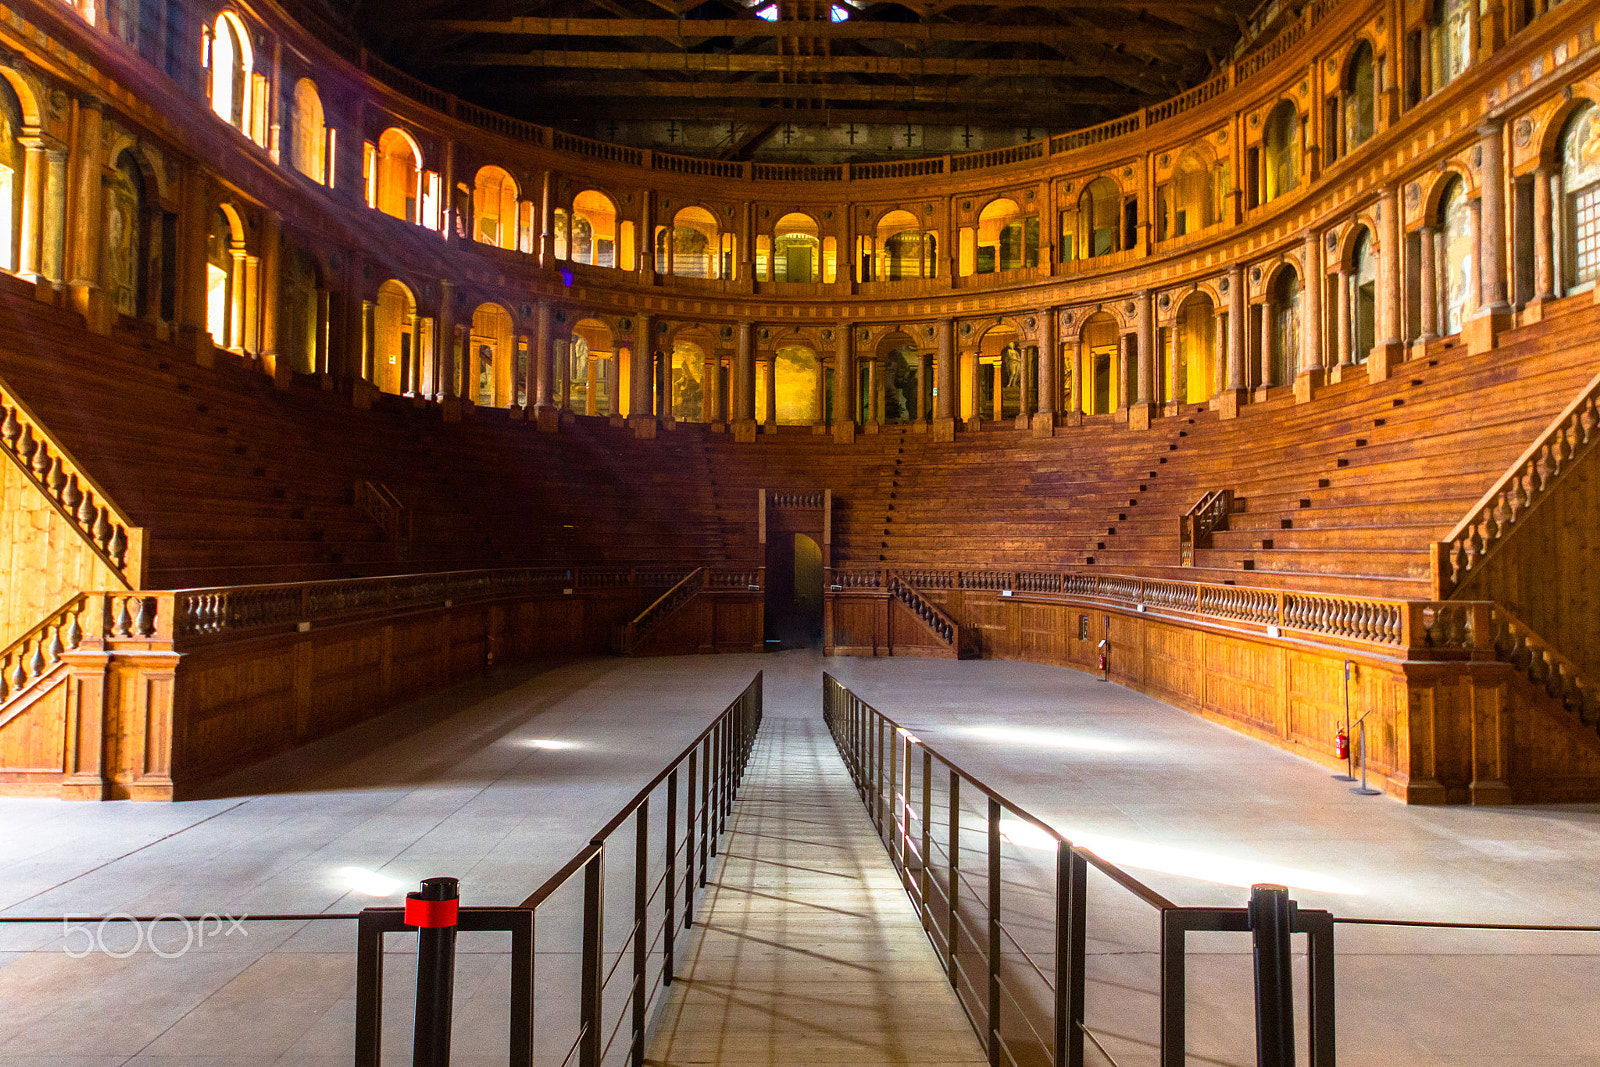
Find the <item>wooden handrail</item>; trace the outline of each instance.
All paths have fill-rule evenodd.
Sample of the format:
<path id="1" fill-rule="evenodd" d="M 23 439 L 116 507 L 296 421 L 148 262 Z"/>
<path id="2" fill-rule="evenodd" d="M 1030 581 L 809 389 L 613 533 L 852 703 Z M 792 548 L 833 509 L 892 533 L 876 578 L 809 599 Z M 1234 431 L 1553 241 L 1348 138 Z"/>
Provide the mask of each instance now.
<path id="1" fill-rule="evenodd" d="M 1180 566 L 1193 566 L 1195 549 L 1210 547 L 1212 532 L 1227 529 L 1228 516 L 1232 511 L 1234 500 L 1233 489 L 1220 489 L 1207 492 L 1179 520 Z"/>
<path id="2" fill-rule="evenodd" d="M 0 448 L 112 573 L 130 590 L 141 587 L 147 536 L 52 434 L 10 386 L 0 381 Z"/>
<path id="3" fill-rule="evenodd" d="M 1548 495 L 1555 483 L 1592 449 L 1600 434 L 1600 376 L 1598 372 L 1453 528 L 1443 541 L 1435 543 L 1432 550 L 1432 575 L 1435 598 L 1444 600 L 1460 588 L 1471 572 L 1504 543 L 1519 527 L 1522 519 Z"/>

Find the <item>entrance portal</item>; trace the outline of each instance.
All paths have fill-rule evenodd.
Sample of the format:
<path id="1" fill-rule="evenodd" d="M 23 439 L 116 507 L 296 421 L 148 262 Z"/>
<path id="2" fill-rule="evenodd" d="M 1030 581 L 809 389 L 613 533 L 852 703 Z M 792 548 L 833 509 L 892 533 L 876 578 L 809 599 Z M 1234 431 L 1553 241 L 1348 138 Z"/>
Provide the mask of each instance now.
<path id="1" fill-rule="evenodd" d="M 823 553 L 816 540 L 804 534 L 795 533 L 787 537 L 780 535 L 769 538 L 766 563 L 767 587 L 765 614 L 768 640 L 783 649 L 816 647 L 820 642 L 823 616 Z"/>

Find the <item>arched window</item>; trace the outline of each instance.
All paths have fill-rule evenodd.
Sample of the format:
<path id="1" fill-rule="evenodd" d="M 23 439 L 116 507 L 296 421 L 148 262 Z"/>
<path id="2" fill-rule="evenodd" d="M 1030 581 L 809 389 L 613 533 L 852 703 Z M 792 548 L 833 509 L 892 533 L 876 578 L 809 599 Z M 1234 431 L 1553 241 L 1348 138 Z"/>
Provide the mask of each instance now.
<path id="1" fill-rule="evenodd" d="M 609 197 L 595 190 L 585 190 L 575 197 L 573 203 L 569 258 L 571 262 L 601 267 L 617 267 L 617 214 L 615 206 Z"/>
<path id="2" fill-rule="evenodd" d="M 1350 291 L 1346 296 L 1350 305 L 1352 360 L 1357 363 L 1365 363 L 1376 342 L 1376 285 L 1377 267 L 1370 231 L 1362 226 L 1353 240 L 1351 252 Z"/>
<path id="3" fill-rule="evenodd" d="M 1567 286 L 1577 286 L 1600 279 L 1600 109 L 1591 103 L 1586 103 L 1570 116 L 1563 130 L 1559 146 L 1562 188 L 1563 236 L 1560 255 Z"/>
<path id="4" fill-rule="evenodd" d="M 478 405 L 488 407 L 505 407 L 513 405 L 524 388 L 512 358 L 514 341 L 513 322 L 509 313 L 498 304 L 486 303 L 475 308 L 472 320 L 466 364 L 468 372 L 467 393 Z"/>
<path id="5" fill-rule="evenodd" d="M 1357 45 L 1350 60 L 1344 86 L 1345 95 L 1344 104 L 1345 152 L 1351 151 L 1372 137 L 1375 131 L 1375 75 L 1373 47 L 1363 39 Z"/>
<path id="6" fill-rule="evenodd" d="M 318 335 L 319 307 L 322 297 L 317 261 L 309 252 L 298 244 L 286 242 L 280 293 L 280 315 L 279 328 L 280 352 L 295 372 L 305 374 L 315 373 L 320 369 L 318 357 L 325 340 Z"/>
<path id="7" fill-rule="evenodd" d="M 4 79 L 0 79 L 0 270 L 13 273 L 20 268 L 21 213 L 23 194 L 25 153 L 19 139 L 23 126 L 21 105 L 14 91 Z"/>
<path id="8" fill-rule="evenodd" d="M 1212 166 L 1209 154 L 1195 145 L 1180 156 L 1170 181 L 1158 187 L 1156 215 L 1157 240 L 1166 240 L 1207 228 L 1217 221 L 1216 169 Z"/>
<path id="9" fill-rule="evenodd" d="M 1268 202 L 1293 190 L 1297 187 L 1300 164 L 1300 117 L 1295 105 L 1291 100 L 1282 100 L 1268 115 L 1264 131 L 1261 203 Z"/>
<path id="10" fill-rule="evenodd" d="M 1463 180 L 1455 176 L 1441 196 L 1437 221 L 1443 254 L 1437 260 L 1442 266 L 1443 299 L 1440 306 L 1443 310 L 1443 334 L 1459 333 L 1470 310 L 1469 304 L 1471 283 L 1474 273 L 1475 248 L 1471 239 L 1470 208 Z"/>
<path id="11" fill-rule="evenodd" d="M 774 228 L 773 241 L 773 275 L 775 281 L 813 283 L 822 279 L 822 248 L 817 224 L 810 216 L 797 212 L 787 214 L 780 218 Z"/>
<path id="12" fill-rule="evenodd" d="M 1434 0 L 1430 14 L 1427 43 L 1431 71 L 1430 92 L 1444 88 L 1463 72 L 1470 62 L 1471 20 L 1477 12 L 1478 0 Z"/>
<path id="13" fill-rule="evenodd" d="M 776 422 L 781 425 L 810 425 L 823 421 L 828 417 L 824 404 L 826 389 L 823 378 L 822 366 L 815 353 L 807 347 L 792 345 L 778 348 L 775 353 L 774 366 L 774 382 L 776 406 Z"/>
<path id="14" fill-rule="evenodd" d="M 293 92 L 291 121 L 292 133 L 290 142 L 293 167 L 308 178 L 321 184 L 329 184 L 329 134 L 320 97 L 315 85 L 309 78 L 302 78 L 296 84 Z"/>
<path id="15" fill-rule="evenodd" d="M 1101 177 L 1088 184 L 1080 195 L 1078 205 L 1079 229 L 1079 258 L 1091 258 L 1112 253 L 1121 249 L 1120 231 L 1121 197 L 1117 184 L 1110 177 Z"/>
<path id="16" fill-rule="evenodd" d="M 1285 267 L 1279 271 L 1272 288 L 1271 350 L 1269 363 L 1271 380 L 1262 384 L 1283 385 L 1292 383 L 1297 372 L 1301 348 L 1301 283 L 1297 273 L 1292 267 Z"/>
<path id="17" fill-rule="evenodd" d="M 915 216 L 907 211 L 897 210 L 885 214 L 877 224 L 873 265 L 867 277 L 875 280 L 896 281 L 936 276 L 937 243 L 935 234 L 921 229 Z"/>
<path id="18" fill-rule="evenodd" d="M 579 414 L 608 415 L 616 411 L 614 403 L 618 386 L 616 352 L 613 335 L 608 325 L 598 319 L 582 319 L 573 326 L 572 344 L 569 349 L 568 392 L 570 409 Z"/>
<path id="19" fill-rule="evenodd" d="M 243 248 L 242 239 L 233 221 L 225 210 L 220 208 L 214 213 L 207 243 L 207 327 L 215 345 L 226 348 L 236 348 L 233 336 L 236 316 L 234 312 L 235 262 L 234 250 Z"/>
<path id="20" fill-rule="evenodd" d="M 706 354 L 699 345 L 681 340 L 674 343 L 671 359 L 671 409 L 674 420 L 690 422 L 706 422 L 705 385 Z"/>
<path id="21" fill-rule="evenodd" d="M 384 281 L 378 291 L 375 313 L 373 375 L 373 382 L 382 392 L 398 394 L 410 391 L 414 387 L 408 379 L 415 352 L 420 341 L 415 299 L 407 286 L 395 279 Z"/>
<path id="22" fill-rule="evenodd" d="M 1121 402 L 1121 391 L 1119 387 L 1119 334 L 1116 321 L 1109 313 L 1101 312 L 1089 318 L 1084 324 L 1079 336 L 1082 392 L 1081 396 L 1084 412 L 1090 414 L 1104 414 L 1112 412 Z"/>
<path id="23" fill-rule="evenodd" d="M 384 213 L 407 221 L 416 222 L 419 218 L 419 201 L 422 193 L 421 182 L 422 155 L 416 141 L 405 131 L 393 127 L 384 131 L 378 142 L 375 179 L 375 207 Z"/>
<path id="24" fill-rule="evenodd" d="M 519 215 L 519 188 L 512 176 L 499 166 L 483 166 L 476 174 L 472 199 L 475 228 L 474 238 L 479 242 L 514 251 L 517 247 L 517 227 Z"/>
<path id="25" fill-rule="evenodd" d="M 1176 335 L 1178 371 L 1175 389 L 1172 383 L 1168 383 L 1167 398 L 1181 403 L 1203 400 L 1211 396 L 1216 384 L 1217 368 L 1217 339 L 1215 310 L 1211 300 L 1205 293 L 1197 292 L 1188 297 L 1180 307 L 1176 319 Z"/>
<path id="26" fill-rule="evenodd" d="M 902 423 L 915 421 L 925 413 L 927 406 L 924 394 L 931 385 L 931 376 L 922 372 L 921 357 L 916 346 L 905 344 L 893 348 L 883 360 L 883 416 L 886 423 Z"/>
<path id="27" fill-rule="evenodd" d="M 248 34 L 238 16 L 230 12 L 223 12 L 217 18 L 212 30 L 210 42 L 210 93 L 212 110 L 225 121 L 243 132 L 250 133 L 253 56 Z"/>
<path id="28" fill-rule="evenodd" d="M 724 276 L 724 257 L 722 253 L 722 236 L 716 218 L 706 208 L 691 206 L 678 210 L 669 229 L 658 235 L 666 247 L 658 252 L 658 264 L 663 261 L 672 275 L 692 278 L 713 279 Z"/>
<path id="29" fill-rule="evenodd" d="M 145 265 L 147 257 L 145 214 L 145 181 L 132 152 L 124 151 L 119 156 L 106 184 L 104 268 L 111 299 L 118 312 L 130 316 L 140 316 L 145 308 Z"/>
<path id="30" fill-rule="evenodd" d="M 1037 216 L 1025 216 L 1017 203 L 1006 197 L 989 202 L 980 212 L 976 229 L 973 273 L 980 274 L 1010 271 L 1037 265 L 1038 235 Z"/>

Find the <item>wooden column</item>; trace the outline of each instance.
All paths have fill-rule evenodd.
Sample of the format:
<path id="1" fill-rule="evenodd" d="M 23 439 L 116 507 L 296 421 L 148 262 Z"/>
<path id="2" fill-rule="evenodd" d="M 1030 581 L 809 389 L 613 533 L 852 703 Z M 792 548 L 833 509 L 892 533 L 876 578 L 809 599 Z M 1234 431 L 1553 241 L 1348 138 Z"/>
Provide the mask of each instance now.
<path id="1" fill-rule="evenodd" d="M 20 245 L 18 267 L 18 275 L 24 279 L 36 283 L 42 279 L 43 248 L 48 141 L 35 133 L 19 138 L 24 148 L 23 189 L 20 223 Z"/>
<path id="2" fill-rule="evenodd" d="M 754 322 L 744 321 L 737 325 L 737 398 L 735 406 L 735 416 L 738 422 L 746 426 L 740 431 L 753 440 L 754 436 L 755 390 Z"/>
<path id="3" fill-rule="evenodd" d="M 1168 414 L 1178 414 L 1184 401 L 1183 383 L 1179 382 L 1179 333 L 1177 321 L 1175 318 L 1172 324 L 1166 329 L 1164 354 L 1166 365 L 1166 395 L 1164 400 Z"/>
<path id="4" fill-rule="evenodd" d="M 552 308 L 548 303 L 540 301 L 536 310 L 533 351 L 530 355 L 535 381 L 534 395 L 536 416 L 540 429 L 556 429 L 556 410 L 553 400 L 554 376 L 553 353 Z"/>
<path id="5" fill-rule="evenodd" d="M 1533 182 L 1534 250 L 1535 299 L 1542 301 L 1554 297 L 1554 252 L 1552 238 L 1553 224 L 1550 176 L 1542 166 L 1536 170 Z"/>
<path id="6" fill-rule="evenodd" d="M 1563 179 L 1560 169 L 1551 171 L 1548 179 L 1549 191 L 1551 242 L 1551 293 L 1560 298 L 1564 293 L 1567 272 L 1566 263 L 1568 253 L 1564 246 L 1567 231 L 1564 224 L 1565 208 L 1563 190 Z"/>
<path id="7" fill-rule="evenodd" d="M 1353 366 L 1354 358 L 1352 337 L 1351 302 L 1351 289 L 1352 281 L 1350 273 L 1341 266 L 1337 276 L 1338 280 L 1338 290 L 1336 299 L 1338 360 L 1341 367 Z"/>
<path id="8" fill-rule="evenodd" d="M 434 384 L 434 394 L 441 398 L 458 398 L 457 380 L 465 378 L 463 362 L 457 349 L 455 313 L 456 283 L 447 279 L 440 279 L 440 309 L 438 319 L 438 337 L 436 341 L 436 364 L 439 368 Z M 513 336 L 512 369 L 513 385 L 511 403 L 516 404 L 516 364 L 518 335 Z M 461 391 L 466 392 L 465 380 Z"/>
<path id="9" fill-rule="evenodd" d="M 1264 294 L 1260 307 L 1260 316 L 1258 322 L 1258 339 L 1257 388 L 1263 392 L 1273 384 L 1271 363 L 1274 308 L 1270 294 Z"/>
<path id="10" fill-rule="evenodd" d="M 833 433 L 836 441 L 846 443 L 853 441 L 855 428 L 856 366 L 853 351 L 853 324 L 841 321 L 836 328 L 835 394 L 833 417 Z"/>
<path id="11" fill-rule="evenodd" d="M 630 418 L 653 420 L 656 413 L 654 398 L 653 321 L 647 313 L 641 313 L 636 317 L 631 352 Z"/>
<path id="12" fill-rule="evenodd" d="M 936 440 L 953 441 L 955 413 L 954 398 L 956 381 L 954 331 L 954 319 L 939 319 L 936 325 L 936 364 L 933 432 Z"/>
<path id="13" fill-rule="evenodd" d="M 287 365 L 280 371 L 278 364 L 279 355 L 277 349 L 280 282 L 282 256 L 281 251 L 282 218 L 276 212 L 264 212 L 261 243 L 258 315 L 260 325 L 260 354 L 263 364 L 276 381 L 286 385 L 293 379 Z"/>
<path id="14" fill-rule="evenodd" d="M 866 361 L 868 379 L 867 394 L 865 401 L 866 411 L 865 423 L 875 429 L 879 426 L 878 398 L 881 381 L 881 362 L 874 358 Z"/>
<path id="15" fill-rule="evenodd" d="M 767 370 L 765 384 L 765 402 L 766 414 L 765 425 L 769 432 L 775 432 L 777 424 L 776 415 L 776 375 L 777 357 L 776 352 L 770 352 L 765 362 Z"/>
<path id="16" fill-rule="evenodd" d="M 653 210 L 654 206 L 654 192 L 647 189 L 641 197 L 639 226 L 640 230 L 636 243 L 638 251 L 638 272 L 642 283 L 648 285 L 653 284 L 656 272 Z M 637 388 L 638 375 L 634 374 L 633 379 Z"/>
<path id="17" fill-rule="evenodd" d="M 1060 388 L 1056 377 L 1059 357 L 1056 326 L 1059 310 L 1053 307 L 1045 309 L 1040 319 L 1037 364 L 1037 412 L 1032 420 L 1033 436 L 1051 436 L 1053 432 Z"/>
<path id="18" fill-rule="evenodd" d="M 541 181 L 539 263 L 547 269 L 554 264 L 553 189 L 555 175 L 549 168 L 543 171 Z"/>
<path id="19" fill-rule="evenodd" d="M 1227 391 L 1237 391 L 1246 388 L 1246 310 L 1244 278 L 1242 267 L 1237 264 L 1229 268 L 1228 275 L 1227 313 L 1228 317 L 1228 354 Z"/>
<path id="20" fill-rule="evenodd" d="M 1324 366 L 1323 340 L 1325 327 L 1322 312 L 1322 298 L 1325 285 L 1325 274 L 1322 263 L 1320 234 L 1309 230 L 1304 238 L 1303 249 L 1305 276 L 1305 313 L 1302 317 L 1302 372 L 1320 372 Z"/>
<path id="21" fill-rule="evenodd" d="M 1505 269 L 1506 233 L 1503 152 L 1503 125 L 1498 121 L 1488 121 L 1478 127 L 1481 160 L 1480 181 L 1481 196 L 1478 239 L 1476 243 L 1480 283 L 1480 306 L 1465 330 L 1469 353 L 1483 352 L 1495 347 L 1498 333 L 1508 325 L 1510 310 Z"/>
<path id="22" fill-rule="evenodd" d="M 101 101 L 86 96 L 77 102 L 77 135 L 74 146 L 74 172 L 73 195 L 68 214 L 71 220 L 69 294 L 75 309 L 85 316 L 91 330 L 107 332 L 110 325 L 100 284 L 103 228 L 102 193 L 103 148 Z"/>
<path id="23" fill-rule="evenodd" d="M 814 408 L 812 424 L 814 431 L 820 432 L 826 429 L 827 402 L 826 389 L 827 379 L 825 366 L 819 355 L 816 365 L 814 397 Z"/>
<path id="24" fill-rule="evenodd" d="M 709 424 L 723 421 L 723 413 L 720 409 L 721 397 L 721 356 L 714 346 L 704 351 L 702 367 L 702 418 L 705 423 Z"/>
<path id="25" fill-rule="evenodd" d="M 1424 225 L 1420 231 L 1420 291 L 1421 333 L 1419 339 L 1423 344 L 1435 340 L 1439 333 L 1439 309 L 1438 305 L 1435 252 L 1435 231 L 1432 225 Z"/>
<path id="26" fill-rule="evenodd" d="M 1152 294 L 1150 290 L 1144 290 L 1138 295 L 1137 314 L 1137 373 L 1136 400 L 1140 403 L 1148 403 L 1154 399 L 1155 375 L 1155 327 Z"/>
<path id="27" fill-rule="evenodd" d="M 374 384 L 376 369 L 376 304 L 369 301 L 362 301 L 362 365 L 361 376 L 364 381 Z"/>
<path id="28" fill-rule="evenodd" d="M 1401 343 L 1399 280 L 1400 274 L 1400 234 L 1397 198 L 1392 190 L 1386 189 L 1381 196 L 1378 207 L 1380 232 L 1380 245 L 1377 311 L 1378 321 L 1378 345 L 1392 345 Z"/>

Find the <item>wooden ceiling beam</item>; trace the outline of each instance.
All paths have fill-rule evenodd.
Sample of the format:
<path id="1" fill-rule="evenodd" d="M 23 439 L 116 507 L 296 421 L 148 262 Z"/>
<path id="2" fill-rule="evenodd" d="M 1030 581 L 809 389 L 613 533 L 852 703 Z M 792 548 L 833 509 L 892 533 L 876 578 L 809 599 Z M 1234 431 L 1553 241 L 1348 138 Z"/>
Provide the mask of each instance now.
<path id="1" fill-rule="evenodd" d="M 791 123 L 797 126 L 903 125 L 993 128 L 1032 128 L 1039 131 L 1059 132 L 1077 126 L 1082 119 L 1066 122 L 1060 111 L 1006 106 L 998 109 L 948 108 L 911 109 L 901 108 L 784 108 L 769 106 L 727 106 L 676 103 L 672 101 L 640 99 L 624 115 L 597 117 L 624 121 L 643 119 L 693 121 L 712 123 Z M 548 101 L 547 114 L 592 123 L 598 118 L 588 109 L 565 116 L 561 106 L 569 101 Z M 1110 114 L 1092 116 L 1088 125 L 1109 118 Z"/>
<path id="2" fill-rule="evenodd" d="M 534 37 L 651 38 L 694 44 L 719 37 L 806 38 L 837 40 L 879 40 L 906 43 L 959 42 L 1030 43 L 1060 48 L 1094 44 L 1195 44 L 1195 31 L 1181 28 L 1074 26 L 1054 24 L 1008 25 L 972 25 L 956 23 L 906 23 L 849 21 L 838 23 L 771 23 L 755 19 L 725 20 L 516 18 L 503 20 L 469 19 L 429 19 L 418 22 L 420 31 Z M 1218 39 L 1232 36 L 1218 32 Z"/>
<path id="3" fill-rule="evenodd" d="M 1144 62 L 1111 54 L 1080 61 L 1068 59 L 968 58 L 855 56 L 806 56 L 600 51 L 552 49 L 517 53 L 466 51 L 441 56 L 435 61 L 439 66 L 670 71 L 694 76 L 743 73 L 775 73 L 791 75 L 849 74 L 918 77 L 1131 77 L 1160 91 L 1161 85 Z"/>
<path id="4" fill-rule="evenodd" d="M 701 101 L 771 99 L 825 99 L 900 105 L 990 105 L 993 110 L 1016 105 L 1037 106 L 1038 89 L 1009 91 L 1001 86 L 870 85 L 857 83 L 801 84 L 762 82 L 726 82 L 646 80 L 626 81 L 593 81 L 562 79 L 529 83 L 530 91 L 591 99 L 657 98 Z M 1055 109 L 1062 110 L 1078 106 L 1133 107 L 1145 101 L 1144 93 L 1064 89 L 1051 91 L 1062 101 Z"/>

